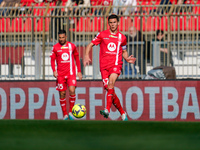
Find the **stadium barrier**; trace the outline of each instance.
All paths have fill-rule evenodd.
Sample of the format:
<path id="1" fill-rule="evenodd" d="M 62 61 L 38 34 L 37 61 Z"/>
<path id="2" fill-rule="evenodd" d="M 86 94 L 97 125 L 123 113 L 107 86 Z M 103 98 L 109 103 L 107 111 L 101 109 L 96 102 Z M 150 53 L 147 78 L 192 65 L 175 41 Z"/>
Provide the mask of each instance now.
<path id="1" fill-rule="evenodd" d="M 199 89 L 200 84 L 200 80 L 182 80 L 177 81 L 173 80 L 163 81 L 139 81 L 135 80 L 134 82 L 126 81 L 118 81 L 115 87 L 115 91 L 121 102 L 123 108 L 127 113 L 129 119 L 132 120 L 155 121 L 200 121 L 200 93 Z M 33 82 L 27 81 L 19 82 L 21 81 L 15 81 L 11 82 L 1 82 L 0 95 L 0 119 L 54 119 L 62 119 L 62 112 L 59 101 L 59 94 L 55 87 L 55 81 L 37 81 Z M 100 115 L 99 111 L 105 107 L 106 101 L 106 90 L 103 90 L 102 81 L 77 81 L 76 98 L 76 102 L 85 105 L 87 110 L 87 115 L 82 119 L 87 120 L 106 120 Z M 120 113 L 119 113 L 113 105 L 108 120 L 121 120 Z M 69 109 L 68 100 L 67 101 L 67 110 Z"/>
<path id="2" fill-rule="evenodd" d="M 127 36 L 129 54 L 135 54 L 138 62 L 134 65 L 127 64 L 133 71 L 128 70 L 126 74 L 126 66 L 123 66 L 123 73 L 119 79 L 132 78 L 143 78 L 148 71 L 155 67 L 155 60 L 160 60 L 157 65 L 164 61 L 164 65 L 170 65 L 172 58 L 178 79 L 189 78 L 198 79 L 200 72 L 199 67 L 200 63 L 199 54 L 199 46 L 198 41 L 200 28 L 199 23 L 200 5 L 199 1 L 190 1 L 190 4 L 178 5 L 160 5 L 155 1 L 149 1 L 144 3 L 140 0 L 135 7 L 128 7 L 131 11 L 127 14 L 120 13 L 121 6 L 112 7 L 112 5 L 104 6 L 94 6 L 76 9 L 78 5 L 70 8 L 78 11 L 66 11 L 70 9 L 61 2 L 59 6 L 52 3 L 47 3 L 28 5 L 14 8 L 8 7 L 1 8 L 0 13 L 0 55 L 2 58 L 0 61 L 1 69 L 0 80 L 54 80 L 51 69 L 49 56 L 51 52 L 52 46 L 58 42 L 57 31 L 64 28 L 67 32 L 68 40 L 76 44 L 79 51 L 81 61 L 84 57 L 85 49 L 88 43 L 95 37 L 97 33 L 108 28 L 107 16 L 112 13 L 114 9 L 119 9 L 119 14 L 120 20 L 119 31 Z M 98 53 L 99 47 L 93 47 L 94 49 L 91 53 L 92 63 L 84 69 L 82 66 L 83 79 L 100 79 L 100 73 L 98 70 Z M 135 46 L 131 46 L 129 31 L 131 26 L 135 27 L 137 31 L 140 31 L 142 35 L 140 40 L 139 38 L 131 43 Z M 167 51 L 162 59 L 153 56 L 157 46 L 157 52 L 161 54 L 159 48 L 163 44 Z M 157 30 L 164 30 L 164 38 L 155 45 L 156 35 Z M 11 60 L 16 59 L 12 67 L 10 60 L 9 62 L 4 59 Z M 20 55 L 13 51 L 17 48 Z M 19 50 L 24 49 L 23 55 Z M 21 54 L 23 57 L 24 61 L 21 61 Z M 7 51 L 5 56 L 5 49 L 10 49 Z"/>

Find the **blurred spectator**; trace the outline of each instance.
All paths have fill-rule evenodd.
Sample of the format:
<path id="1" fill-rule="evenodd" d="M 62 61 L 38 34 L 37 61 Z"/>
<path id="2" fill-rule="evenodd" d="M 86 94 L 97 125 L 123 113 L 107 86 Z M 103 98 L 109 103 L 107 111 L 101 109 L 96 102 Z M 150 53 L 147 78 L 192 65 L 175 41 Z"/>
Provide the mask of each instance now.
<path id="1" fill-rule="evenodd" d="M 1 2 L 1 10 L 2 16 L 17 16 L 23 12 L 24 11 L 23 7 L 20 7 L 20 1 L 22 0 L 4 0 L 2 1 Z M 9 58 L 8 63 L 9 77 L 13 77 L 14 64 L 12 63 L 11 62 L 11 58 Z M 22 61 L 21 65 L 22 75 L 20 76 L 24 77 L 24 69 L 25 65 L 24 62 L 24 58 L 22 58 L 21 63 Z M 2 8 L 4 7 L 12 7 L 8 9 L 6 8 Z"/>
<path id="2" fill-rule="evenodd" d="M 141 32 L 137 30 L 136 29 L 134 26 L 131 26 L 129 29 L 129 35 L 127 36 L 128 46 L 128 51 L 129 55 L 133 54 L 135 58 L 136 57 L 137 61 L 136 59 L 135 65 L 139 67 L 139 71 L 140 75 L 142 75 L 146 74 L 146 66 L 145 59 L 146 53 L 145 46 L 146 42 L 145 40 L 145 36 L 142 36 Z M 125 60 L 124 66 L 125 64 L 125 75 L 127 75 L 129 71 L 129 75 L 132 75 L 133 72 L 133 70 L 136 75 L 136 71 L 135 67 L 128 67 L 128 65 Z"/>
<path id="3" fill-rule="evenodd" d="M 161 66 L 167 66 L 168 56 L 167 58 L 168 53 L 170 55 L 169 58 L 169 63 L 172 67 L 174 65 L 172 57 L 172 54 L 169 48 L 168 49 L 168 44 L 166 43 L 162 44 L 164 43 L 160 43 L 159 45 L 160 49 L 160 62 Z M 164 37 L 165 35 L 164 36 L 164 31 L 162 30 L 157 30 L 156 35 L 156 40 L 153 41 L 158 41 L 163 42 L 165 41 Z M 155 59 L 157 58 L 152 58 Z"/>
<path id="4" fill-rule="evenodd" d="M 42 3 L 44 1 L 42 0 L 34 0 L 35 3 Z"/>
<path id="5" fill-rule="evenodd" d="M 2 0 L 5 2 L 4 6 L 7 7 L 12 7 L 16 5 L 17 2 L 19 4 L 21 0 Z"/>
<path id="6" fill-rule="evenodd" d="M 113 12 L 114 14 L 123 15 L 128 15 L 135 11 L 136 9 L 137 1 L 135 0 L 113 0 Z"/>
<path id="7" fill-rule="evenodd" d="M 64 17 L 58 17 L 61 16 L 65 16 L 63 15 L 64 13 L 61 8 L 56 8 L 52 10 L 51 15 L 52 16 L 57 16 L 51 19 L 51 41 L 57 40 L 58 31 L 61 29 L 64 29 L 64 24 L 63 26 L 64 21 Z M 62 5 L 62 1 L 57 1 L 56 6 L 60 6 Z"/>
<path id="8" fill-rule="evenodd" d="M 68 1 L 69 0 L 44 0 L 42 1 L 47 3 L 50 2 L 55 2 L 55 3 L 59 2 L 59 1 L 64 3 Z"/>
<path id="9" fill-rule="evenodd" d="M 79 15 L 83 15 L 87 14 L 90 6 L 90 0 L 68 0 L 66 4 L 65 13 L 66 11 L 69 15 L 73 10 L 73 14 Z"/>
<path id="10" fill-rule="evenodd" d="M 164 12 L 168 13 L 170 11 L 182 12 L 183 11 L 183 7 L 181 6 L 179 6 L 180 5 L 185 4 L 187 0 L 161 0 L 160 5 L 167 5 L 165 6 L 160 6 L 162 7 L 158 9 L 158 13 L 159 13 L 163 14 Z M 173 3 L 177 5 L 179 5 L 177 6 L 179 7 L 174 7 L 177 9 L 174 10 L 171 6 Z"/>
<path id="11" fill-rule="evenodd" d="M 92 11 L 95 15 L 99 14 L 98 15 L 104 14 L 108 11 L 109 14 L 110 12 L 110 10 L 108 10 L 108 7 L 107 8 L 103 8 L 103 6 L 109 6 L 109 5 L 113 6 L 112 5 L 113 0 L 90 0 L 92 6 L 96 6 L 97 7 L 93 7 Z"/>
<path id="12" fill-rule="evenodd" d="M 3 0 L 0 0 L 0 15 L 2 13 L 4 13 L 4 8 L 3 7 L 5 3 Z M 2 15 L 3 15 L 4 14 L 2 14 Z"/>
<path id="13" fill-rule="evenodd" d="M 2 13 L 2 16 L 8 16 L 11 12 L 11 16 L 12 15 L 14 8 L 12 11 L 8 10 L 5 8 L 3 7 L 18 7 L 21 0 L 3 0 L 2 2 L 1 0 L 1 5 L 0 6 L 1 6 L 0 10 L 1 8 L 0 13 Z"/>

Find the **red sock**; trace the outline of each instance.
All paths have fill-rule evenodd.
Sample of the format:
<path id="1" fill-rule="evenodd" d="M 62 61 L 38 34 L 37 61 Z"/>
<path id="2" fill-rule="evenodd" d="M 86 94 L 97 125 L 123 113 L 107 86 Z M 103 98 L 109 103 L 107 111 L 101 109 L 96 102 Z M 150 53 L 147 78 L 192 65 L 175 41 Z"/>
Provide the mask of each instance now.
<path id="1" fill-rule="evenodd" d="M 107 105 L 106 109 L 107 109 L 109 113 L 110 111 L 110 110 L 113 100 L 114 93 L 114 89 L 108 89 L 107 96 Z"/>
<path id="2" fill-rule="evenodd" d="M 75 103 L 76 97 L 76 95 L 70 95 L 69 98 L 69 106 L 70 104 L 69 112 L 72 112 L 72 109 Z"/>
<path id="3" fill-rule="evenodd" d="M 67 115 L 66 106 L 66 99 L 64 98 L 61 99 L 60 97 L 60 103 L 63 114 L 63 116 Z"/>
<path id="4" fill-rule="evenodd" d="M 117 108 L 121 115 L 125 113 L 125 112 L 122 107 L 120 103 L 120 101 L 116 94 L 114 94 L 113 100 L 114 98 L 113 103 L 116 108 Z"/>

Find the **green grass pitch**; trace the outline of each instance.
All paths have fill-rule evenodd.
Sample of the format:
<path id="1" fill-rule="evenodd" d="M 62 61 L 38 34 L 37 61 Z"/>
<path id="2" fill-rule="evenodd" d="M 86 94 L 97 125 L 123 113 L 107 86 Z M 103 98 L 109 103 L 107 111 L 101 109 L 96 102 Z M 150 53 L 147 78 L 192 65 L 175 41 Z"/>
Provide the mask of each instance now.
<path id="1" fill-rule="evenodd" d="M 130 121 L 126 122 L 118 121 L 73 121 L 51 120 L 0 120 L 0 150 L 81 150 L 122 150 L 126 149 L 131 150 L 200 150 L 200 122 L 152 122 Z"/>

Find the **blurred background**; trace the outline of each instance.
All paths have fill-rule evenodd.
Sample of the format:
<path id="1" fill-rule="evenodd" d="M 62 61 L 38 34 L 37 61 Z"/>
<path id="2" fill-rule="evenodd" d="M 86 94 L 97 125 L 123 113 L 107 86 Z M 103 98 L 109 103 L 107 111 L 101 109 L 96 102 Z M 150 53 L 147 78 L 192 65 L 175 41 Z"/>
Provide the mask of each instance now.
<path id="1" fill-rule="evenodd" d="M 50 55 L 53 45 L 58 42 L 58 38 L 57 34 L 59 29 L 65 29 L 67 32 L 68 41 L 72 42 L 76 45 L 80 55 L 81 64 L 87 44 L 96 36 L 98 32 L 102 31 L 108 28 L 107 17 L 113 13 L 119 15 L 120 19 L 119 31 L 127 36 L 128 53 L 133 55 L 138 59 L 134 65 L 128 64 L 124 61 L 122 73 L 118 79 L 142 79 L 146 76 L 147 72 L 153 68 L 160 66 L 171 66 L 175 68 L 177 79 L 200 79 L 200 44 L 199 40 L 200 36 L 200 0 L 128 0 L 126 1 L 120 0 L 45 0 L 0 0 L 0 80 L 55 80 L 50 63 Z M 93 59 L 89 66 L 82 68 L 83 79 L 102 79 L 99 71 L 99 46 L 94 46 L 90 56 Z"/>

